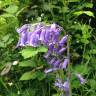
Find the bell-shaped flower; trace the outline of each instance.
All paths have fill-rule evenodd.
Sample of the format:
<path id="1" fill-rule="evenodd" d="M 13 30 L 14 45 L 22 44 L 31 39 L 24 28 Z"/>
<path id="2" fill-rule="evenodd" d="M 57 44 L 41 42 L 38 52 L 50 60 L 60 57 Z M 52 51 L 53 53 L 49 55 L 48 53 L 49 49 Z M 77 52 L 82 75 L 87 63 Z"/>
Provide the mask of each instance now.
<path id="1" fill-rule="evenodd" d="M 28 24 L 23 25 L 20 29 L 19 27 L 17 30 L 18 33 L 22 33 L 23 31 L 27 31 L 28 27 Z"/>
<path id="2" fill-rule="evenodd" d="M 31 35 L 29 41 L 29 45 L 33 47 L 37 47 L 39 44 L 39 35 L 35 33 L 31 33 L 33 34 L 29 34 Z"/>
<path id="3" fill-rule="evenodd" d="M 66 43 L 68 36 L 69 35 L 67 35 L 63 37 L 59 42 L 60 45 L 64 45 Z"/>
<path id="4" fill-rule="evenodd" d="M 64 61 L 60 66 L 61 69 L 66 69 L 69 61 L 69 59 L 64 59 Z"/>
<path id="5" fill-rule="evenodd" d="M 80 75 L 82 74 L 76 74 L 76 75 L 79 80 L 81 84 L 85 84 L 86 80 Z"/>
<path id="6" fill-rule="evenodd" d="M 60 60 L 56 60 L 53 65 L 55 69 L 56 68 L 59 68 L 59 66 L 61 62 Z"/>

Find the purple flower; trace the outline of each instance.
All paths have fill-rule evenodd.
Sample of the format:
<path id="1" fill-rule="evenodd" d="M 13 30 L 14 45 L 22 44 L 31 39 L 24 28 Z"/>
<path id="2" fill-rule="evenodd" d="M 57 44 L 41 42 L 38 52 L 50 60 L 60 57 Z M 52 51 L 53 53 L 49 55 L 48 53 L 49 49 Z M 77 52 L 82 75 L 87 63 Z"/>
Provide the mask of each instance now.
<path id="1" fill-rule="evenodd" d="M 21 33 L 20 34 L 20 38 L 18 42 L 17 47 L 20 46 L 25 46 L 27 43 L 27 34 L 28 36 L 27 32 L 23 32 Z"/>
<path id="2" fill-rule="evenodd" d="M 69 59 L 68 61 L 68 59 L 64 59 L 64 61 L 60 66 L 60 68 L 65 69 L 66 69 L 66 68 L 68 64 Z"/>
<path id="3" fill-rule="evenodd" d="M 56 61 L 56 57 L 52 58 L 49 63 L 50 64 L 52 64 Z"/>
<path id="4" fill-rule="evenodd" d="M 48 46 L 49 51 L 53 52 L 54 48 L 54 44 L 52 43 L 51 42 Z"/>
<path id="5" fill-rule="evenodd" d="M 64 82 L 63 87 L 65 91 L 69 91 L 69 81 L 68 80 Z"/>
<path id="6" fill-rule="evenodd" d="M 42 29 L 39 40 L 42 42 L 44 42 L 45 38 L 45 36 L 46 30 L 44 29 Z"/>
<path id="7" fill-rule="evenodd" d="M 61 48 L 58 52 L 59 55 L 63 53 L 66 49 L 67 48 Z"/>
<path id="8" fill-rule="evenodd" d="M 59 67 L 59 66 L 61 62 L 60 60 L 56 60 L 53 65 L 55 67 Z"/>
<path id="9" fill-rule="evenodd" d="M 76 74 L 76 75 L 82 85 L 83 84 L 87 81 L 80 75 L 82 74 Z"/>
<path id="10" fill-rule="evenodd" d="M 63 37 L 59 42 L 60 45 L 64 45 L 67 40 L 68 36 L 69 35 L 67 35 Z"/>
<path id="11" fill-rule="evenodd" d="M 49 51 L 44 55 L 44 56 L 47 60 L 51 54 L 51 51 Z"/>
<path id="12" fill-rule="evenodd" d="M 55 86 L 61 89 L 61 90 L 65 90 L 63 91 L 67 92 L 69 91 L 69 81 L 68 80 L 63 83 L 62 83 L 61 79 L 56 79 L 55 84 L 54 82 L 54 86 Z"/>
<path id="13" fill-rule="evenodd" d="M 41 29 L 44 25 L 42 23 L 38 23 L 36 24 L 34 29 L 36 30 Z"/>
<path id="14" fill-rule="evenodd" d="M 57 70 L 57 68 L 51 68 L 49 69 L 45 69 L 45 71 L 44 71 L 46 74 Z"/>
<path id="15" fill-rule="evenodd" d="M 30 46 L 37 47 L 39 44 L 39 35 L 35 33 L 31 33 L 30 35 L 29 44 Z"/>
<path id="16" fill-rule="evenodd" d="M 28 24 L 23 25 L 20 29 L 19 27 L 17 30 L 18 33 L 22 33 L 23 31 L 27 31 L 28 27 Z"/>
<path id="17" fill-rule="evenodd" d="M 51 35 L 50 28 L 48 27 L 46 28 L 45 39 L 45 44 L 47 45 L 50 41 L 52 37 Z"/>

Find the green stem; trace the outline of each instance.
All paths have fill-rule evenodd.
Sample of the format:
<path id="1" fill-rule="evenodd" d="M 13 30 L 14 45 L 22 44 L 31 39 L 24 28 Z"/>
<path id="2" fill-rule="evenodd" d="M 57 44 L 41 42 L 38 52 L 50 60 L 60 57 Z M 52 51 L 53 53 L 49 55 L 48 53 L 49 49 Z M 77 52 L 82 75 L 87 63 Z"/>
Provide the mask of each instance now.
<path id="1" fill-rule="evenodd" d="M 72 95 L 71 82 L 71 70 L 70 57 L 70 35 L 68 36 L 67 45 L 67 56 L 69 60 L 68 65 L 68 73 L 69 85 L 69 96 L 73 96 Z"/>

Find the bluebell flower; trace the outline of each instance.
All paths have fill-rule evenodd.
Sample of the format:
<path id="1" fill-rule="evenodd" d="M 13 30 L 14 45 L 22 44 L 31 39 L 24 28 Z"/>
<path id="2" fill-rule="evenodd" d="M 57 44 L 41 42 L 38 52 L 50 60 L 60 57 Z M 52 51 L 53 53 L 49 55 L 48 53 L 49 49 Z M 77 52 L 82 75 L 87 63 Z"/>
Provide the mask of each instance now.
<path id="1" fill-rule="evenodd" d="M 69 59 L 64 59 L 64 61 L 60 66 L 61 69 L 66 69 L 68 64 Z"/>
<path id="2" fill-rule="evenodd" d="M 18 33 L 23 33 L 21 32 L 27 31 L 28 27 L 28 24 L 23 25 L 20 29 L 19 27 L 17 30 Z"/>
<path id="3" fill-rule="evenodd" d="M 46 74 L 57 70 L 59 69 L 55 68 L 51 68 L 49 69 L 45 69 L 44 71 Z"/>
<path id="4" fill-rule="evenodd" d="M 50 64 L 52 64 L 56 61 L 56 57 L 52 58 L 49 63 Z"/>
<path id="5" fill-rule="evenodd" d="M 44 42 L 45 38 L 46 30 L 44 29 L 46 28 L 42 29 L 39 40 L 41 40 L 41 42 Z"/>
<path id="6" fill-rule="evenodd" d="M 58 52 L 59 55 L 63 53 L 66 49 L 67 48 L 61 48 Z"/>
<path id="7" fill-rule="evenodd" d="M 76 75 L 79 80 L 81 84 L 85 84 L 86 80 L 80 75 L 82 74 L 76 74 Z"/>
<path id="8" fill-rule="evenodd" d="M 64 90 L 66 95 L 67 96 L 69 96 L 69 81 L 68 80 L 63 83 L 61 79 L 56 79 L 55 84 L 54 82 L 54 86 L 60 89 L 60 90 Z"/>
<path id="9" fill-rule="evenodd" d="M 17 47 L 20 46 L 25 46 L 27 43 L 27 34 L 28 36 L 27 32 L 22 32 L 21 34 L 20 32 L 20 37 L 18 42 Z"/>
<path id="10" fill-rule="evenodd" d="M 39 44 L 39 38 L 38 34 L 34 33 L 32 33 L 30 37 L 29 44 L 29 45 L 33 47 L 37 47 Z"/>
<path id="11" fill-rule="evenodd" d="M 53 64 L 53 66 L 59 68 L 61 62 L 58 58 Z"/>
<path id="12" fill-rule="evenodd" d="M 60 45 L 64 45 L 67 40 L 68 36 L 69 35 L 67 35 L 63 37 L 59 42 Z"/>

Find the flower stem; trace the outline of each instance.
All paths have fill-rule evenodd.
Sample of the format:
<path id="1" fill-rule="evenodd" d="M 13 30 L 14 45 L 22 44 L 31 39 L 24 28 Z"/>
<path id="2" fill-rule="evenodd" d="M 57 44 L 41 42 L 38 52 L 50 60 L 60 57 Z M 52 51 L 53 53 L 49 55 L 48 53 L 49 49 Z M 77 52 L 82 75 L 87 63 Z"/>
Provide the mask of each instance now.
<path id="1" fill-rule="evenodd" d="M 68 65 L 68 73 L 69 85 L 69 96 L 73 96 L 72 95 L 71 82 L 71 70 L 70 57 L 70 35 L 68 35 L 67 44 L 67 56 L 69 60 Z"/>

